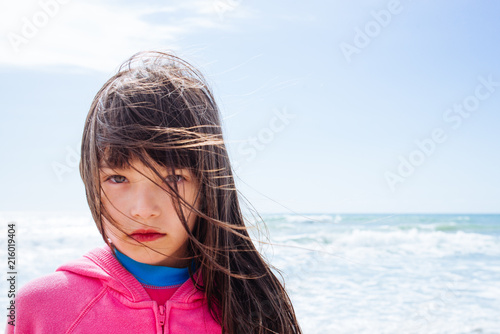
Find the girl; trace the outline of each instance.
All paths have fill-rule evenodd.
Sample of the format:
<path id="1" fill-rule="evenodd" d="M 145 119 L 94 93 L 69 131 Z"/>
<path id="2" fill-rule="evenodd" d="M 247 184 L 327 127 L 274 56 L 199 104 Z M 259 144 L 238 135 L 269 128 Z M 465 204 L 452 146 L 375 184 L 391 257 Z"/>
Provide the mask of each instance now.
<path id="1" fill-rule="evenodd" d="M 257 251 L 246 229 L 238 200 L 229 159 L 222 136 L 219 111 L 211 91 L 200 73 L 186 62 L 172 55 L 159 52 L 143 52 L 135 55 L 122 65 L 117 74 L 107 81 L 95 97 L 85 123 L 81 151 L 80 171 L 92 215 L 106 245 L 90 252 L 80 259 L 62 266 L 54 273 L 31 282 L 22 288 L 16 299 L 16 326 L 7 325 L 7 333 L 274 333 L 301 333 L 291 302 L 283 286 Z"/>

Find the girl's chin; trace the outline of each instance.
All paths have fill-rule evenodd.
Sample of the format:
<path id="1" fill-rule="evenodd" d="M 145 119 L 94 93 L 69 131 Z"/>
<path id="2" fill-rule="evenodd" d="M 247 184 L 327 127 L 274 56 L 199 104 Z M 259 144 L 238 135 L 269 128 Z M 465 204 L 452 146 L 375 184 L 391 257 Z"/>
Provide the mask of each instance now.
<path id="1" fill-rule="evenodd" d="M 162 253 L 162 249 L 155 249 L 157 248 L 150 249 L 144 246 L 139 245 L 140 248 L 137 247 L 126 255 L 136 261 L 142 263 L 150 265 L 161 266 L 169 266 L 165 263 L 173 262 L 171 258 L 169 262 L 169 258 L 166 256 L 159 253 Z"/>

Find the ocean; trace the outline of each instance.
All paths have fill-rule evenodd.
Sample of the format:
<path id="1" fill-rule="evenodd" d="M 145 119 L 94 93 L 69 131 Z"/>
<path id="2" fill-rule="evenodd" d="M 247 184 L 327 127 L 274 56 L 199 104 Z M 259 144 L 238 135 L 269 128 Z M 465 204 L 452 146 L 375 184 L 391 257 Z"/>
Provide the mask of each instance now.
<path id="1" fill-rule="evenodd" d="M 274 214 L 261 215 L 268 229 L 252 218 L 248 218 L 252 234 L 258 248 L 281 276 L 290 295 L 303 332 L 309 334 L 324 333 L 420 333 L 487 334 L 500 333 L 500 215 L 458 214 Z M 14 221 L 16 225 L 16 251 L 17 289 L 32 279 L 52 272 L 63 263 L 79 257 L 92 248 L 101 246 L 103 242 L 90 216 L 84 214 L 0 212 L 1 242 L 4 260 L 4 272 L 7 277 L 7 225 Z M 5 278 L 1 286 L 0 303 L 8 306 L 8 286 Z"/>

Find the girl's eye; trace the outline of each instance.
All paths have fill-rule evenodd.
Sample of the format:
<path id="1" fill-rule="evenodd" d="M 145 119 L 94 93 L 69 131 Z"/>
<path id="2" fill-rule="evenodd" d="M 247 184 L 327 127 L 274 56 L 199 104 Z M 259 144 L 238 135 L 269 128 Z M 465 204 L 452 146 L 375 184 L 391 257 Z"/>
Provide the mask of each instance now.
<path id="1" fill-rule="evenodd" d="M 108 176 L 107 180 L 111 180 L 113 182 L 111 183 L 116 183 L 118 184 L 122 183 L 126 181 L 126 177 L 119 175 L 113 175 L 109 177 Z"/>
<path id="2" fill-rule="evenodd" d="M 182 175 L 170 175 L 166 177 L 165 181 L 171 183 L 171 182 L 174 183 L 183 181 L 183 179 L 184 179 Z"/>

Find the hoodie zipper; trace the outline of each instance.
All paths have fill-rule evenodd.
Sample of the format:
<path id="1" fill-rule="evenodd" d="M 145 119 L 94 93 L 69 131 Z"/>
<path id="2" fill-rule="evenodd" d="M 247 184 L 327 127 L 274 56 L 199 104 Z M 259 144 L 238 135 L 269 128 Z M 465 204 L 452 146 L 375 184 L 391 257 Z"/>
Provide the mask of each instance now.
<path id="1" fill-rule="evenodd" d="M 165 312 L 165 307 L 164 305 L 160 305 L 159 308 L 159 322 L 161 326 L 162 330 L 162 333 L 164 333 L 164 326 L 166 317 Z"/>

